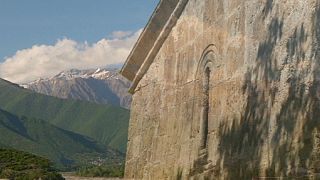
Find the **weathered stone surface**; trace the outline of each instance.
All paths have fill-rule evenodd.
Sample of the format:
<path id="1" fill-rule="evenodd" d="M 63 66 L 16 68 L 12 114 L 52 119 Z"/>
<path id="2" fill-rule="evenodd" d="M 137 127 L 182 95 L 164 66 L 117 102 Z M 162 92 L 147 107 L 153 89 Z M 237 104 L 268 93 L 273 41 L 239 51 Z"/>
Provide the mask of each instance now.
<path id="1" fill-rule="evenodd" d="M 256 177 L 308 177 L 316 179 L 316 173 L 320 173 L 320 72 L 320 0 L 310 0 L 189 0 L 182 14 L 173 28 L 148 70 L 139 83 L 133 96 L 132 111 L 130 123 L 126 170 L 125 174 L 127 178 L 146 179 L 174 179 L 180 177 L 186 179 L 250 179 Z M 205 101 L 208 103 L 208 141 L 205 149 L 200 148 L 202 137 Z M 205 100 L 203 89 L 205 85 L 203 78 L 207 67 L 210 69 L 209 100 Z"/>

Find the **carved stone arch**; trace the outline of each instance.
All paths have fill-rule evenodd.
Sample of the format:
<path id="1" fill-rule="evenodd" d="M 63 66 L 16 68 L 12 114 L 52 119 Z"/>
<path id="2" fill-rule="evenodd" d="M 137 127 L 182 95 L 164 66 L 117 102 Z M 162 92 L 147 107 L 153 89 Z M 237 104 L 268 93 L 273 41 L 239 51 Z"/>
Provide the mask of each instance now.
<path id="1" fill-rule="evenodd" d="M 201 56 L 197 67 L 195 75 L 196 75 L 195 79 L 199 79 L 199 78 L 202 74 L 204 69 L 207 67 L 213 69 L 217 68 L 221 66 L 221 62 L 218 55 L 218 51 L 215 45 L 213 44 L 211 44 L 206 47 Z"/>
<path id="2" fill-rule="evenodd" d="M 214 108 L 213 106 L 212 97 L 214 88 L 214 80 L 217 74 L 214 74 L 219 71 L 223 66 L 218 50 L 214 44 L 209 44 L 204 50 L 198 62 L 195 76 L 194 91 L 193 119 L 192 130 L 191 138 L 193 139 L 193 145 L 195 148 L 192 155 L 194 160 L 192 169 L 190 175 L 191 177 L 195 172 L 195 174 L 205 172 L 208 167 L 212 167 L 213 158 L 215 151 L 212 151 L 212 147 L 214 146 L 215 133 L 212 124 L 215 120 L 213 116 L 211 116 Z"/>
<path id="3" fill-rule="evenodd" d="M 212 117 L 209 116 L 211 110 L 210 99 L 210 95 L 212 88 L 213 83 L 211 81 L 213 74 L 217 68 L 221 67 L 221 62 L 219 58 L 217 49 L 214 44 L 210 44 L 210 45 L 206 47 L 202 54 L 197 67 L 195 79 L 196 79 L 195 87 L 196 91 L 196 100 L 197 100 L 195 108 L 194 106 L 195 115 L 194 120 L 196 125 L 199 139 L 198 146 L 200 151 L 205 151 L 208 147 L 209 126 L 210 121 L 212 121 Z"/>

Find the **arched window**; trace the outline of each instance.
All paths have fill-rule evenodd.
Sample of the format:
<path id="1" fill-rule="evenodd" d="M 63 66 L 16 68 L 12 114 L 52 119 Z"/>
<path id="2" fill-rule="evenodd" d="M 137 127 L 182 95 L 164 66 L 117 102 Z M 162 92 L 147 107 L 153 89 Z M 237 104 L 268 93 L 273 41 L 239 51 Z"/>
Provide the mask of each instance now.
<path id="1" fill-rule="evenodd" d="M 198 64 L 196 68 L 195 79 L 197 80 L 195 84 L 196 91 L 197 101 L 197 105 L 194 110 L 196 112 L 194 118 L 196 122 L 195 130 L 198 130 L 193 132 L 197 133 L 197 140 L 196 144 L 199 148 L 199 157 L 208 157 L 209 154 L 208 149 L 211 143 L 210 144 L 211 139 L 215 138 L 215 134 L 211 133 L 213 129 L 212 125 L 216 124 L 213 118 L 213 109 L 214 109 L 212 101 L 210 101 L 214 99 L 211 97 L 213 94 L 213 87 L 214 81 L 213 83 L 214 72 L 224 66 L 223 65 L 221 59 L 220 60 L 218 50 L 213 43 L 206 47 L 201 56 Z"/>
<path id="2" fill-rule="evenodd" d="M 206 67 L 203 74 L 203 93 L 202 114 L 202 118 L 201 123 L 202 121 L 201 128 L 201 149 L 205 149 L 207 148 L 208 140 L 209 124 L 209 120 L 210 102 L 210 81 L 211 69 L 208 67 Z"/>

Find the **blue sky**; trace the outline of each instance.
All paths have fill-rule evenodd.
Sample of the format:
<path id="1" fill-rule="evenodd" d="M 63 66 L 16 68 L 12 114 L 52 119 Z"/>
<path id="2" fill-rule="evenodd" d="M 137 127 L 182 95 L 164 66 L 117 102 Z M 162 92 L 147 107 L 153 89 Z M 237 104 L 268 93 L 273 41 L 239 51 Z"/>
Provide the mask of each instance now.
<path id="1" fill-rule="evenodd" d="M 39 78 L 45 78 L 50 77 L 62 71 L 74 68 L 83 69 L 103 67 L 113 64 L 120 64 L 124 62 L 129 53 L 159 1 L 160 0 L 0 0 L 0 78 L 6 79 L 15 83 L 24 83 L 32 81 Z"/>
<path id="2" fill-rule="evenodd" d="M 87 41 L 91 43 L 95 42 L 102 38 L 107 37 L 114 31 L 134 31 L 143 28 L 157 4 L 159 0 L 0 0 L 0 62 L 3 61 L 5 56 L 9 57 L 14 55 L 17 50 L 29 48 L 36 44 L 53 44 L 59 39 L 66 37 L 80 42 Z"/>

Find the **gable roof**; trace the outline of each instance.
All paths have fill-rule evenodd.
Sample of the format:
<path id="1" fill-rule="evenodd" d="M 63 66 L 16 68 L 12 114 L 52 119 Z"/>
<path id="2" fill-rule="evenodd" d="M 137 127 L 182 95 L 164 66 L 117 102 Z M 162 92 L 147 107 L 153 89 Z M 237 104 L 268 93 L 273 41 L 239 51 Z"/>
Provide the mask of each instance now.
<path id="1" fill-rule="evenodd" d="M 162 45 L 170 33 L 172 29 L 175 25 L 178 19 L 182 13 L 188 1 L 189 0 L 160 0 L 158 5 L 140 36 L 128 57 L 125 63 L 120 72 L 124 77 L 133 82 L 129 92 L 133 94 L 139 82 L 142 78 L 152 63 Z"/>

